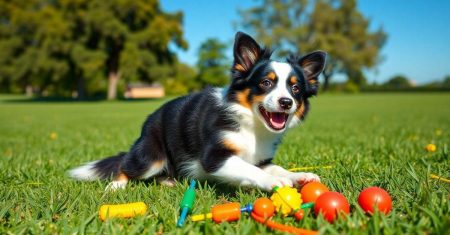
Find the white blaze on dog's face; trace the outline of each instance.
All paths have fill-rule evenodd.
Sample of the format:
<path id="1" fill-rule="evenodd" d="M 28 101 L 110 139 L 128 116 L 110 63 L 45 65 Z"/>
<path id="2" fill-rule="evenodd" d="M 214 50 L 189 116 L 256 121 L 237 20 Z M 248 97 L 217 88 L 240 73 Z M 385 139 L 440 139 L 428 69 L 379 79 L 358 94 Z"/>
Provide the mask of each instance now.
<path id="1" fill-rule="evenodd" d="M 251 109 L 253 113 L 264 125 L 270 132 L 279 133 L 285 131 L 287 127 L 292 127 L 304 118 L 308 110 L 309 105 L 308 98 L 317 93 L 318 85 L 317 78 L 324 68 L 326 55 L 324 52 L 319 51 L 311 53 L 302 57 L 291 56 L 286 62 L 278 62 L 270 59 L 271 52 L 261 48 L 252 38 L 247 35 L 238 35 L 234 47 L 234 63 L 232 71 L 233 77 L 233 81 L 229 89 L 229 99 L 235 101 L 245 108 Z"/>
<path id="2" fill-rule="evenodd" d="M 264 87 L 267 91 L 262 101 L 253 104 L 253 108 L 254 112 L 264 124 L 268 130 L 278 133 L 284 131 L 291 121 L 298 106 L 295 98 L 292 93 L 293 86 L 298 86 L 293 89 L 297 89 L 299 85 L 290 84 L 289 79 L 290 77 L 294 77 L 292 68 L 290 64 L 281 62 L 272 61 L 268 64 L 270 69 L 269 76 L 273 79 L 267 78 L 262 80 L 260 86 Z"/>

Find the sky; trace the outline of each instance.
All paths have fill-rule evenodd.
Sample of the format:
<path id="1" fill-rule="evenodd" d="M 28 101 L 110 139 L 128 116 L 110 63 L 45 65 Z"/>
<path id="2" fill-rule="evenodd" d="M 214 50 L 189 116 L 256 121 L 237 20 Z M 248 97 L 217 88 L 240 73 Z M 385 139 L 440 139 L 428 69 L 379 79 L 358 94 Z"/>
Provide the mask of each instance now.
<path id="1" fill-rule="evenodd" d="M 370 29 L 375 30 L 382 27 L 388 36 L 387 42 L 381 50 L 382 62 L 374 69 L 365 72 L 369 82 L 381 83 L 396 75 L 404 75 L 416 84 L 420 84 L 443 79 L 446 75 L 450 75 L 450 1 L 446 0 L 400 0 L 396 1 L 382 0 L 359 0 L 358 8 L 371 22 Z M 160 0 L 163 10 L 169 12 L 182 11 L 184 15 L 184 35 L 189 44 L 189 49 L 185 51 L 174 49 L 180 60 L 191 65 L 195 64 L 197 60 L 197 52 L 201 43 L 207 39 L 213 37 L 229 44 L 227 55 L 232 59 L 232 46 L 235 33 L 241 29 L 234 24 L 241 20 L 237 9 L 246 9 L 259 4 L 259 1 L 251 0 L 225 0 L 221 1 L 201 0 Z"/>

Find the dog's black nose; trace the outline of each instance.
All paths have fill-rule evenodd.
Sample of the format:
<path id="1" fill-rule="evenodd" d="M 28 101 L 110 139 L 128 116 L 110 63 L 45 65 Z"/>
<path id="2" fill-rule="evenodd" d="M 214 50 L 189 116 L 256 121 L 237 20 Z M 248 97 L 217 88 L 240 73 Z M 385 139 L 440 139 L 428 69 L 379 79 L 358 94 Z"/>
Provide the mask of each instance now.
<path id="1" fill-rule="evenodd" d="M 290 109 L 292 107 L 293 101 L 292 99 L 288 98 L 280 98 L 279 101 L 279 105 L 280 103 L 281 108 L 286 109 Z"/>

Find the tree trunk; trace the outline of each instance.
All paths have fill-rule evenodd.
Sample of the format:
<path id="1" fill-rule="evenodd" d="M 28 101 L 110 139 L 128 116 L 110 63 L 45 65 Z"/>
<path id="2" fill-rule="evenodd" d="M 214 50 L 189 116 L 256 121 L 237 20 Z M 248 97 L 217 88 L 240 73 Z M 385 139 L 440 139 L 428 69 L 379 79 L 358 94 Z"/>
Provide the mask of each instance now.
<path id="1" fill-rule="evenodd" d="M 78 79 L 77 86 L 77 99 L 80 100 L 84 100 L 85 98 L 86 93 L 85 92 L 85 82 L 84 78 L 79 75 L 77 81 Z"/>
<path id="2" fill-rule="evenodd" d="M 25 93 L 27 97 L 32 97 L 33 95 L 33 87 L 30 85 L 26 85 L 25 89 Z"/>
<path id="3" fill-rule="evenodd" d="M 326 91 L 329 89 L 330 76 L 331 78 L 330 74 L 328 74 L 324 72 L 323 75 L 324 79 L 323 90 Z"/>
<path id="4" fill-rule="evenodd" d="M 329 90 L 330 81 L 332 76 L 334 72 L 335 64 L 329 58 L 326 66 L 322 74 L 323 74 L 324 79 L 323 90 L 325 91 Z"/>
<path id="5" fill-rule="evenodd" d="M 117 97 L 117 92 L 118 82 L 120 78 L 119 72 L 115 72 L 111 71 L 110 73 L 109 71 L 108 84 L 108 90 L 107 99 L 110 100 L 115 100 Z"/>

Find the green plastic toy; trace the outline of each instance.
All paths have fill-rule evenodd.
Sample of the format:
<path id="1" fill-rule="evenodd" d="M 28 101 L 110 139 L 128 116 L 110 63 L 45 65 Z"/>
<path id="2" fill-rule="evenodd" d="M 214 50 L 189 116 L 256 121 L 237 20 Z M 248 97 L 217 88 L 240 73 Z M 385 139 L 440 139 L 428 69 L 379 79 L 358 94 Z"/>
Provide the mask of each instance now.
<path id="1" fill-rule="evenodd" d="M 189 188 L 188 188 L 184 194 L 183 198 L 180 204 L 181 212 L 181 214 L 179 218 L 177 223 L 177 227 L 182 227 L 188 213 L 191 212 L 195 199 L 196 195 L 195 190 L 196 181 L 195 180 L 191 180 Z"/>

